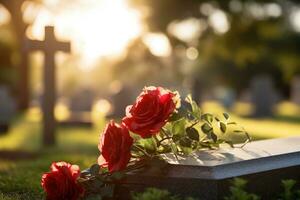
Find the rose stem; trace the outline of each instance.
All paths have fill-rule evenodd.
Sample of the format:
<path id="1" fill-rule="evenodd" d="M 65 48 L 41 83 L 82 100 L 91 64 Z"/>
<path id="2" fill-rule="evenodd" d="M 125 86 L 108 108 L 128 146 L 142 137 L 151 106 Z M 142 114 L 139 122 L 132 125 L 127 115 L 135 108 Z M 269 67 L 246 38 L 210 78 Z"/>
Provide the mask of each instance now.
<path id="1" fill-rule="evenodd" d="M 163 134 L 169 139 L 169 142 L 171 139 L 171 143 L 174 143 L 176 146 L 176 144 L 173 139 L 173 138 L 168 135 L 166 131 L 162 128 L 163 129 L 161 129 Z M 171 145 L 171 149 L 177 161 L 179 161 L 179 159 L 178 159 L 176 150 L 173 148 L 172 144 Z"/>

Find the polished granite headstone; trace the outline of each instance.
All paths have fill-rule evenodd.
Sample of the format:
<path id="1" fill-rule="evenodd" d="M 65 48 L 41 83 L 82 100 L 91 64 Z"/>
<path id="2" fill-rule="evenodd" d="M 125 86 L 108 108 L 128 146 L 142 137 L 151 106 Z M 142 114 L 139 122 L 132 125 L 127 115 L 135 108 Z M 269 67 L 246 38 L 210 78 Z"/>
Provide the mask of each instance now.
<path id="1" fill-rule="evenodd" d="M 218 150 L 206 150 L 200 151 L 188 157 L 179 157 L 178 162 L 175 158 L 173 154 L 165 154 L 164 159 L 169 163 L 159 170 L 154 170 L 150 169 L 129 174 L 124 182 L 118 189 L 119 199 L 126 199 L 126 191 L 142 191 L 148 187 L 154 187 L 168 190 L 173 193 L 178 195 L 195 197 L 202 200 L 212 200 L 221 199 L 228 194 L 232 179 L 236 177 L 244 178 L 248 180 L 248 191 L 262 195 L 263 199 L 268 199 L 273 195 L 281 190 L 280 185 L 282 179 L 296 179 L 300 180 L 300 137 L 291 137 L 289 138 L 271 139 L 252 142 L 241 148 L 221 148 Z"/>

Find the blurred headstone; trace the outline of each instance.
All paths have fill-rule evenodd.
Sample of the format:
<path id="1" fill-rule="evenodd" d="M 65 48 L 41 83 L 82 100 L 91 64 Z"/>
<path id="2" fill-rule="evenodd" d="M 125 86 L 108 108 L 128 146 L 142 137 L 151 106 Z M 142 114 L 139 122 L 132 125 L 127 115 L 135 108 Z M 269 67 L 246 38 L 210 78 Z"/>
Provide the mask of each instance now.
<path id="1" fill-rule="evenodd" d="M 135 98 L 134 92 L 133 91 L 130 87 L 124 86 L 122 86 L 118 91 L 114 91 L 114 93 L 111 98 L 112 104 L 112 116 L 110 117 L 117 118 L 121 118 L 125 116 L 125 111 L 127 106 L 132 104 L 134 102 Z"/>
<path id="2" fill-rule="evenodd" d="M 293 78 L 291 86 L 291 101 L 296 104 L 300 105 L 300 76 L 296 76 L 298 77 Z"/>
<path id="3" fill-rule="evenodd" d="M 239 101 L 247 103 L 251 103 L 251 92 L 249 88 L 245 89 L 240 92 L 239 98 Z"/>
<path id="4" fill-rule="evenodd" d="M 206 89 L 202 91 L 201 90 L 201 95 L 199 101 L 198 99 L 198 103 L 200 103 L 208 101 L 217 101 L 217 99 L 214 93 L 211 89 Z"/>
<path id="5" fill-rule="evenodd" d="M 78 90 L 70 99 L 70 118 L 65 121 L 60 122 L 62 125 L 71 126 L 85 126 L 90 127 L 92 126 L 92 122 L 91 115 L 93 104 L 95 99 L 95 95 L 93 91 L 89 89 L 85 88 L 86 89 Z"/>
<path id="6" fill-rule="evenodd" d="M 2 133 L 6 133 L 9 129 L 10 123 L 12 119 L 15 114 L 16 108 L 15 101 L 10 95 L 6 87 L 2 86 L 0 86 L 0 134 Z"/>
<path id="7" fill-rule="evenodd" d="M 44 85 L 43 92 L 44 90 L 43 97 L 43 103 L 42 107 L 43 113 L 43 145 L 55 145 L 55 135 L 56 123 L 54 113 L 54 108 L 56 99 L 56 95 L 55 64 L 55 53 L 58 51 L 67 52 L 68 54 L 71 50 L 71 46 L 69 42 L 60 42 L 56 40 L 55 34 L 53 26 L 45 26 L 45 37 L 44 41 L 32 40 L 26 40 L 26 49 L 29 51 L 41 51 L 45 54 L 44 59 L 45 59 L 44 64 L 43 79 Z"/>
<path id="8" fill-rule="evenodd" d="M 194 78 L 192 85 L 192 92 L 193 98 L 198 104 L 202 103 L 202 102 L 204 98 L 203 92 L 204 94 L 203 82 L 197 78 Z"/>
<path id="9" fill-rule="evenodd" d="M 91 112 L 93 103 L 94 101 L 95 96 L 92 90 L 87 89 L 84 89 L 80 90 L 73 95 L 70 100 L 70 108 L 71 112 Z"/>
<path id="10" fill-rule="evenodd" d="M 254 111 L 253 116 L 256 117 L 265 117 L 272 116 L 273 114 L 273 108 L 276 102 L 277 97 L 276 94 L 274 87 L 273 82 L 270 76 L 266 75 L 261 75 L 254 77 L 251 81 L 250 88 L 251 96 L 251 100 L 254 107 Z"/>
<path id="11" fill-rule="evenodd" d="M 236 98 L 236 94 L 234 90 L 232 88 L 219 86 L 220 87 L 215 88 L 214 93 L 216 98 L 224 107 L 228 109 L 231 108 L 234 103 Z"/>

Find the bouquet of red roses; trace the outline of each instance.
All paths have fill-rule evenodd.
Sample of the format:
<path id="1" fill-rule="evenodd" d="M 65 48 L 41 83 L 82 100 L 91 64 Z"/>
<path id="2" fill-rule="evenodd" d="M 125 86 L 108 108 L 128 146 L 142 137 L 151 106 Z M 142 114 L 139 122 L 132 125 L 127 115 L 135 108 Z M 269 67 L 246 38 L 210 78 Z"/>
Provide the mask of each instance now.
<path id="1" fill-rule="evenodd" d="M 49 200 L 56 199 L 69 199 L 74 200 L 96 194 L 103 197 L 112 195 L 113 185 L 117 183 L 129 171 L 135 170 L 145 167 L 145 163 L 155 162 L 155 160 L 160 159 L 162 154 L 173 153 L 175 157 L 188 155 L 193 152 L 205 148 L 218 148 L 220 144 L 227 144 L 234 148 L 232 141 L 226 139 L 225 133 L 227 133 L 229 124 L 237 126 L 235 122 L 230 121 L 228 113 L 224 113 L 221 120 L 221 118 L 208 113 L 203 113 L 195 101 L 194 102 L 189 94 L 182 103 L 178 93 L 159 87 L 145 87 L 142 92 L 137 98 L 135 103 L 127 107 L 125 116 L 119 124 L 112 120 L 107 124 L 101 136 L 98 147 L 101 154 L 98 159 L 98 163 L 93 165 L 87 170 L 80 173 L 79 167 L 65 162 L 52 163 L 51 172 L 43 174 L 41 184 L 45 191 Z M 235 130 L 229 132 L 243 133 L 246 137 L 245 145 L 250 139 L 249 134 L 242 128 Z"/>

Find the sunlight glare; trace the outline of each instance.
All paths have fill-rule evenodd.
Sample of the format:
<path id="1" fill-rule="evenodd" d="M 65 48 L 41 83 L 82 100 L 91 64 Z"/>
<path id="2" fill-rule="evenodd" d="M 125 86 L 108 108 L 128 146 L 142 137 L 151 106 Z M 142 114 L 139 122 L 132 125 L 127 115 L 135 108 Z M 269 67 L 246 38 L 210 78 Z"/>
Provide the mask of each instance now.
<path id="1" fill-rule="evenodd" d="M 10 14 L 5 7 L 0 4 L 0 25 L 2 25 L 7 24 L 10 20 L 11 17 Z"/>
<path id="2" fill-rule="evenodd" d="M 170 33 L 179 39 L 186 42 L 191 42 L 198 38 L 201 34 L 207 27 L 207 25 L 205 21 L 200 19 L 192 18 L 190 18 L 185 20 L 172 22 L 168 27 L 168 32 Z"/>
<path id="3" fill-rule="evenodd" d="M 226 15 L 223 11 L 219 10 L 214 10 L 212 14 L 209 17 L 209 23 L 214 29 L 216 33 L 222 34 L 226 33 L 229 29 L 230 28 L 230 24 L 229 23 Z"/>
<path id="4" fill-rule="evenodd" d="M 300 8 L 297 9 L 293 12 L 292 12 L 290 16 L 290 20 L 291 24 L 295 31 L 300 32 Z"/>
<path id="5" fill-rule="evenodd" d="M 81 55 L 82 64 L 86 67 L 93 64 L 97 59 L 105 57 L 115 57 L 122 56 L 128 44 L 142 33 L 142 25 L 140 13 L 128 6 L 126 0 L 105 0 L 101 1 L 89 0 L 76 0 L 72 5 L 72 9 L 66 8 L 59 12 L 59 7 L 57 12 L 53 12 L 53 6 L 59 6 L 51 1 L 45 0 L 46 6 L 40 9 L 32 27 L 28 33 L 31 38 L 42 39 L 45 25 L 54 25 L 56 28 L 56 33 L 58 37 L 72 41 L 72 50 L 75 55 Z"/>
<path id="6" fill-rule="evenodd" d="M 166 57 L 170 55 L 172 50 L 171 51 L 171 46 L 169 41 L 167 37 L 164 34 L 160 33 L 149 33 L 151 34 L 147 34 L 143 37 L 143 41 L 149 49 L 152 54 L 159 57 Z"/>
<path id="7" fill-rule="evenodd" d="M 192 60 L 196 60 L 197 59 L 199 54 L 198 50 L 194 47 L 189 47 L 186 51 L 186 55 L 188 59 Z"/>

